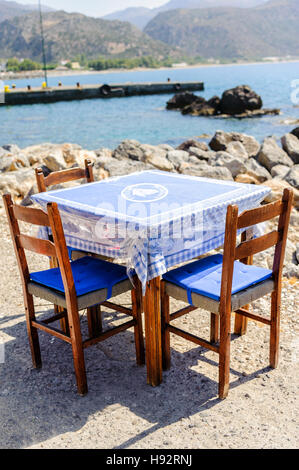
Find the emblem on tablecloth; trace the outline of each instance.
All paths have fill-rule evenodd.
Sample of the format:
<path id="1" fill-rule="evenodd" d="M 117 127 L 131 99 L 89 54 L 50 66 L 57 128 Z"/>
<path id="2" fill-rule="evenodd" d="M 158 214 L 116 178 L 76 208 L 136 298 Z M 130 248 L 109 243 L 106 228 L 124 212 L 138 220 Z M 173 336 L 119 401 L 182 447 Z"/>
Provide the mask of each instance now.
<path id="1" fill-rule="evenodd" d="M 154 202 L 160 200 L 166 197 L 168 193 L 168 189 L 162 185 L 151 183 L 141 183 L 137 184 L 128 186 L 122 191 L 121 196 L 125 199 L 132 202 L 143 202 L 141 203 Z"/>

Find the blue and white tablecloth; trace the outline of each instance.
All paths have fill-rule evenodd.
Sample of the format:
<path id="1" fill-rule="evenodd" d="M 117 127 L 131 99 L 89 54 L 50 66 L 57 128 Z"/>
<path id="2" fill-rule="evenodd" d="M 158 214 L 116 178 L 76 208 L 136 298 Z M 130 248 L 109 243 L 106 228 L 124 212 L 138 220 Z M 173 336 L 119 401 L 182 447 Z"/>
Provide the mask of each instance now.
<path id="1" fill-rule="evenodd" d="M 67 244 L 74 248 L 114 258 L 126 259 L 128 271 L 135 270 L 145 289 L 146 282 L 165 273 L 168 268 L 196 257 L 222 245 L 224 240 L 226 212 L 228 204 L 237 204 L 240 212 L 257 207 L 270 191 L 268 187 L 217 180 L 157 171 L 145 171 L 124 176 L 106 179 L 99 182 L 87 184 L 68 189 L 58 190 L 33 195 L 32 199 L 46 209 L 47 202 L 56 202 L 60 210 Z"/>

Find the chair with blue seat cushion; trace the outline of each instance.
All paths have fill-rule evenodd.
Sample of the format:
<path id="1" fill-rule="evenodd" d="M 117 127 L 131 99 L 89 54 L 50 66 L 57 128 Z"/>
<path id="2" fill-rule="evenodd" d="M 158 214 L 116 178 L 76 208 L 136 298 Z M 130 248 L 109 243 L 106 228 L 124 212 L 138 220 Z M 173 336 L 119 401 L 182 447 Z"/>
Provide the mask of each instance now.
<path id="1" fill-rule="evenodd" d="M 219 354 L 219 398 L 227 397 L 229 386 L 229 375 L 231 320 L 231 313 L 236 312 L 237 320 L 250 318 L 270 326 L 270 365 L 274 368 L 278 365 L 280 307 L 282 270 L 289 222 L 293 198 L 292 190 L 285 189 L 282 200 L 252 210 L 246 211 L 238 216 L 238 208 L 230 205 L 227 210 L 225 238 L 223 254 L 212 255 L 172 270 L 163 275 L 161 290 L 162 336 L 163 368 L 167 370 L 170 366 L 170 333 L 173 333 L 215 352 Z M 210 342 L 172 325 L 171 321 L 198 308 L 211 312 L 211 325 Z M 270 233 L 251 240 L 246 240 L 246 228 L 279 216 L 278 229 Z M 269 319 L 256 315 L 248 311 L 248 304 L 260 298 L 271 293 L 271 318 Z M 253 255 L 267 249 L 275 245 L 274 263 L 272 270 L 250 264 Z M 169 301 L 170 297 L 186 302 L 188 306 L 170 315 L 169 306 Z M 244 230 L 241 242 L 236 248 L 237 231 Z"/>
<path id="2" fill-rule="evenodd" d="M 71 262 L 69 258 L 61 220 L 57 204 L 53 203 L 48 204 L 48 214 L 38 209 L 18 206 L 13 203 L 10 195 L 5 195 L 3 198 L 22 281 L 28 333 L 34 367 L 41 367 L 41 358 L 38 334 L 38 330 L 43 330 L 72 345 L 74 365 L 76 375 L 78 392 L 83 396 L 87 391 L 87 383 L 84 356 L 84 349 L 108 338 L 129 328 L 133 327 L 134 331 L 137 365 L 144 365 L 144 348 L 141 312 L 142 306 L 142 290 L 138 278 L 134 279 L 135 289 L 127 276 L 125 267 L 87 256 Z M 96 305 L 103 305 L 111 309 L 130 315 L 132 319 L 120 325 L 104 331 L 94 325 L 90 326 L 89 322 L 96 319 L 93 310 Z M 29 273 L 25 250 L 31 251 L 58 259 L 59 267 L 37 272 Z M 54 242 L 29 236 L 20 232 L 19 220 L 32 224 L 51 228 Z M 44 299 L 60 307 L 60 311 L 49 318 L 44 320 L 38 320 L 35 315 L 33 297 Z M 83 340 L 80 326 L 79 311 L 84 309 L 89 309 L 91 314 L 88 318 L 89 339 Z M 109 302 L 110 298 L 130 291 L 132 298 L 132 309 Z M 65 331 L 50 326 L 50 324 L 63 318 L 67 326 Z"/>
<path id="3" fill-rule="evenodd" d="M 65 183 L 76 180 L 84 179 L 88 183 L 94 182 L 93 166 L 90 160 L 86 159 L 84 164 L 84 168 L 73 168 L 52 172 L 46 176 L 45 176 L 42 168 L 36 168 L 35 171 L 38 192 L 46 192 L 49 187 L 55 185 Z M 101 313 L 100 308 L 93 307 L 92 309 L 88 309 L 87 313 L 90 327 L 93 328 L 94 324 L 96 329 L 92 333 L 97 334 L 97 329 L 100 328 L 101 322 Z M 68 252 L 70 260 L 77 259 L 86 256 L 87 253 L 68 246 Z M 57 261 L 55 258 L 51 258 L 50 263 L 51 268 L 57 267 Z M 61 321 L 61 326 L 66 332 L 66 325 L 64 325 L 64 318 Z M 54 308 L 57 314 L 61 309 L 55 304 Z"/>

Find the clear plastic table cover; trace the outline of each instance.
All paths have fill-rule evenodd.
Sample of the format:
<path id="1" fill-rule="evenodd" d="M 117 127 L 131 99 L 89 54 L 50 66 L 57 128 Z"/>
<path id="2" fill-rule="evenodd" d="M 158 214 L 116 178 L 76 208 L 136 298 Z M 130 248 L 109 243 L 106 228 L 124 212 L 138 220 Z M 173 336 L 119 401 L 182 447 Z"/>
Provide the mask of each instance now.
<path id="1" fill-rule="evenodd" d="M 141 281 L 144 289 L 147 281 L 165 273 L 169 267 L 196 257 L 222 245 L 224 241 L 226 213 L 228 204 L 237 204 L 241 212 L 258 206 L 271 190 L 267 187 L 178 174 L 154 170 L 135 173 L 125 176 L 110 178 L 94 183 L 33 195 L 32 200 L 40 205 L 45 210 L 48 202 L 57 202 L 60 211 L 67 243 L 70 247 L 114 258 L 126 259 L 129 276 L 134 269 Z M 48 237 L 47 232 L 41 236 Z"/>

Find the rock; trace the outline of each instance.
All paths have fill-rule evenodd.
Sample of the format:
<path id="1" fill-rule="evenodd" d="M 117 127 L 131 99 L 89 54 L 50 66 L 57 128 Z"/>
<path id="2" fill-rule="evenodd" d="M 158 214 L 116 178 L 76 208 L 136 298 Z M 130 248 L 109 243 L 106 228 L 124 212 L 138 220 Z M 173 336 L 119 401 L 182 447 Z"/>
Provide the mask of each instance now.
<path id="1" fill-rule="evenodd" d="M 209 160 L 209 164 L 213 166 L 218 166 L 225 167 L 229 170 L 233 177 L 235 177 L 241 173 L 245 173 L 246 171 L 246 167 L 242 159 L 229 154 L 230 153 L 224 152 L 217 152 L 216 154 L 212 156 Z"/>
<path id="2" fill-rule="evenodd" d="M 226 133 L 220 130 L 216 132 L 209 144 L 210 148 L 215 151 L 227 151 L 228 145 L 232 142 L 240 142 L 245 149 L 249 157 L 255 157 L 258 153 L 260 149 L 260 145 L 254 137 L 239 133 L 235 132 Z"/>
<path id="3" fill-rule="evenodd" d="M 0 193 L 3 194 L 7 192 L 11 193 L 14 200 L 19 201 L 24 198 L 24 197 L 32 187 L 35 182 L 35 173 L 30 169 L 20 169 L 20 170 L 1 175 L 0 182 Z"/>
<path id="4" fill-rule="evenodd" d="M 299 139 L 294 135 L 289 133 L 289 134 L 284 135 L 281 139 L 282 146 L 285 151 L 293 161 L 295 164 L 299 164 Z"/>
<path id="5" fill-rule="evenodd" d="M 280 180 L 275 178 L 275 179 L 270 180 L 265 182 L 264 185 L 270 187 L 271 189 L 271 193 L 266 196 L 265 201 L 266 203 L 277 201 L 275 200 L 281 199 L 284 189 L 287 188 L 292 189 L 294 193 L 294 204 L 293 204 L 298 210 L 299 206 L 299 190 L 296 190 L 298 189 L 292 187 L 289 183 L 283 180 Z"/>
<path id="6" fill-rule="evenodd" d="M 57 171 L 62 170 L 67 168 L 67 165 L 63 155 L 63 153 L 61 149 L 57 150 L 57 149 L 47 154 L 43 159 L 44 165 L 52 171 Z"/>
<path id="7" fill-rule="evenodd" d="M 201 148 L 194 147 L 190 147 L 188 151 L 190 156 L 194 156 L 199 159 L 208 161 L 214 154 L 214 152 L 210 151 L 206 151 L 199 149 Z"/>
<path id="8" fill-rule="evenodd" d="M 299 164 L 295 165 L 294 165 L 285 177 L 285 179 L 290 185 L 299 190 Z"/>
<path id="9" fill-rule="evenodd" d="M 287 174 L 290 170 L 290 167 L 288 166 L 278 164 L 271 168 L 271 175 L 274 179 L 276 177 L 280 179 L 284 179 Z"/>
<path id="10" fill-rule="evenodd" d="M 244 174 L 239 174 L 235 179 L 236 182 L 250 184 L 260 184 L 260 182 L 253 176 L 246 173 L 242 173 Z"/>
<path id="11" fill-rule="evenodd" d="M 190 92 L 182 92 L 173 96 L 167 103 L 166 108 L 169 110 L 173 110 L 182 109 L 194 102 L 198 99 L 201 99 L 205 101 L 204 99 L 197 96 Z"/>
<path id="12" fill-rule="evenodd" d="M 106 157 L 111 158 L 112 156 L 112 150 L 107 148 L 100 148 L 93 151 L 96 155 L 97 159 L 99 158 Z"/>
<path id="13" fill-rule="evenodd" d="M 145 158 L 145 162 L 150 164 L 154 166 L 156 168 L 165 171 L 170 171 L 174 170 L 174 165 L 167 159 L 165 155 L 162 155 L 158 153 L 147 153 Z"/>
<path id="14" fill-rule="evenodd" d="M 279 164 L 291 167 L 293 166 L 293 162 L 286 152 L 280 148 L 273 137 L 267 137 L 263 142 L 259 153 L 257 157 L 258 162 L 265 167 L 270 171 L 274 166 Z"/>
<path id="15" fill-rule="evenodd" d="M 261 165 L 253 158 L 250 158 L 245 161 L 244 162 L 246 169 L 246 173 L 250 176 L 257 180 L 260 184 L 267 180 L 272 179 L 271 175 L 266 168 L 265 168 Z"/>
<path id="16" fill-rule="evenodd" d="M 142 161 L 144 156 L 144 152 L 143 151 L 140 147 L 141 145 L 138 141 L 134 140 L 125 140 L 113 151 L 112 156 L 115 158 L 120 160 L 127 159 L 138 161 Z"/>
<path id="17" fill-rule="evenodd" d="M 172 150 L 167 153 L 167 158 L 171 163 L 175 169 L 179 168 L 182 162 L 184 161 L 188 161 L 189 159 L 189 153 L 185 151 L 181 150 Z"/>
<path id="18" fill-rule="evenodd" d="M 250 87 L 246 85 L 242 85 L 226 91 L 223 94 L 221 99 L 220 106 L 221 113 L 230 115 L 234 115 L 241 114 L 248 110 L 251 111 L 256 110 L 260 110 L 263 104 L 261 97 L 254 92 Z"/>
<path id="19" fill-rule="evenodd" d="M 233 156 L 237 157 L 238 158 L 242 158 L 243 160 L 248 158 L 248 155 L 242 143 L 238 141 L 232 141 L 234 142 L 230 142 L 227 147 L 226 152 Z"/>
<path id="20" fill-rule="evenodd" d="M 118 159 L 112 158 L 103 165 L 102 169 L 107 172 L 111 176 L 120 176 L 128 174 L 139 171 L 153 169 L 153 166 L 143 162 L 139 162 L 131 160 L 125 160 L 121 162 Z"/>
<path id="21" fill-rule="evenodd" d="M 0 159 L 4 157 L 5 157 L 9 156 L 9 152 L 2 147 L 0 147 Z"/>
<path id="22" fill-rule="evenodd" d="M 298 265 L 299 263 L 299 243 L 297 243 L 296 248 L 296 258 Z"/>
<path id="23" fill-rule="evenodd" d="M 203 142 L 199 142 L 199 141 L 192 139 L 188 139 L 190 140 L 185 141 L 177 147 L 177 150 L 180 150 L 189 151 L 190 147 L 195 148 L 197 148 L 204 151 L 209 151 L 209 148 L 207 144 Z"/>
<path id="24" fill-rule="evenodd" d="M 166 144 L 160 144 L 156 147 L 160 149 L 169 152 L 167 151 L 172 151 L 176 149 L 170 145 Z"/>
<path id="25" fill-rule="evenodd" d="M 16 154 L 21 152 L 21 150 L 17 145 L 13 144 L 9 144 L 7 145 L 3 145 L 2 148 L 10 154 Z"/>
<path id="26" fill-rule="evenodd" d="M 233 180 L 232 175 L 228 168 L 220 166 L 210 166 L 205 162 L 199 160 L 197 164 L 191 164 L 186 163 L 181 165 L 180 170 L 181 173 L 191 175 L 197 176 L 217 179 L 222 180 Z"/>
<path id="27" fill-rule="evenodd" d="M 197 97 L 191 104 L 186 106 L 181 110 L 182 114 L 190 114 L 194 116 L 213 116 L 217 114 L 218 114 L 220 101 L 219 97 L 214 97 L 207 101 L 203 98 L 201 97 Z"/>
<path id="28" fill-rule="evenodd" d="M 290 133 L 295 136 L 299 139 L 299 127 L 298 127 L 294 129 L 290 132 Z"/>
<path id="29" fill-rule="evenodd" d="M 2 157 L 0 160 L 0 171 L 3 172 L 17 171 L 18 170 L 25 167 L 30 167 L 30 164 L 27 157 L 20 153 L 15 156 L 10 156 Z"/>
<path id="30" fill-rule="evenodd" d="M 299 265 L 296 265 L 292 263 L 289 263 L 285 265 L 283 271 L 283 275 L 288 278 L 298 278 L 299 280 Z"/>

